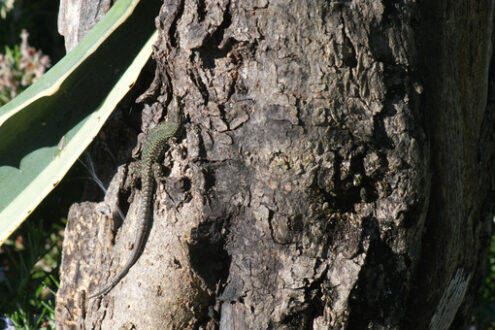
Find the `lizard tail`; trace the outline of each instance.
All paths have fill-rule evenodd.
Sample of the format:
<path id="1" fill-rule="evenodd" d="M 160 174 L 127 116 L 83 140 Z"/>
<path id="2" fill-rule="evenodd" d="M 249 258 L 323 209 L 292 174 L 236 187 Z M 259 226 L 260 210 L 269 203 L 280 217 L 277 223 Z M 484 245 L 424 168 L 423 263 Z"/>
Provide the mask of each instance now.
<path id="1" fill-rule="evenodd" d="M 89 298 L 90 299 L 106 294 L 116 285 L 120 282 L 120 281 L 127 273 L 139 257 L 144 241 L 144 239 L 149 228 L 150 221 L 146 221 L 151 215 L 152 206 L 151 204 L 152 198 L 151 198 L 153 186 L 153 178 L 148 175 L 142 175 L 142 195 L 139 216 L 140 224 L 137 232 L 136 239 L 131 252 L 129 260 L 127 262 L 115 277 L 110 282 L 97 292 L 91 295 Z M 151 162 L 148 164 L 143 164 L 143 173 L 146 167 L 151 168 Z"/>

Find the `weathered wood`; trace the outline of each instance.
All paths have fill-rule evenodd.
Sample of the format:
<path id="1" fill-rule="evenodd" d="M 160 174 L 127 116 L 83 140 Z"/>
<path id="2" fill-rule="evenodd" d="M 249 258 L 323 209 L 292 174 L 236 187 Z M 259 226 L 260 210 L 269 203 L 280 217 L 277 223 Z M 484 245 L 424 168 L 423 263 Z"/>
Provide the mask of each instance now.
<path id="1" fill-rule="evenodd" d="M 467 1 L 445 1 L 427 2 L 420 8 L 421 25 L 417 35 L 419 54 L 419 66 L 418 73 L 423 83 L 424 96 L 420 108 L 424 117 L 423 125 L 428 132 L 431 158 L 431 195 L 426 222 L 422 238 L 422 252 L 419 266 L 416 271 L 409 303 L 408 323 L 411 329 L 431 328 L 446 329 L 466 329 L 471 319 L 471 310 L 485 270 L 488 247 L 491 240 L 494 204 L 493 165 L 495 122 L 493 115 L 493 71 L 489 76 L 489 68 L 493 66 L 492 51 L 494 2 L 485 0 L 474 3 Z"/>
<path id="2" fill-rule="evenodd" d="M 58 19 L 58 31 L 65 39 L 65 46 L 67 51 L 71 50 L 104 15 L 115 1 L 113 0 L 61 0 L 60 5 Z"/>
<path id="3" fill-rule="evenodd" d="M 107 195 L 105 216 L 96 216 L 102 204 L 79 204 L 71 208 L 62 271 L 68 270 L 74 284 L 61 283 L 60 297 L 72 295 L 75 299 L 57 304 L 57 310 L 73 310 L 58 317 L 82 328 L 233 329 L 433 329 L 461 328 L 466 325 L 481 278 L 491 232 L 494 126 L 492 86 L 488 89 L 488 70 L 491 59 L 493 1 L 473 2 L 448 0 L 424 2 L 235 0 L 165 0 L 157 21 L 161 36 L 156 46 L 157 75 L 148 98 L 157 101 L 143 112 L 143 131 L 177 106 L 186 118 L 184 133 L 164 158 L 169 172 L 157 190 L 153 225 L 141 257 L 121 283 L 102 299 L 86 300 L 91 291 L 110 278 L 126 260 L 133 235 L 139 188 L 133 169 L 116 175 Z M 121 227 L 113 205 L 126 203 L 122 196 L 132 196 L 127 218 Z"/>

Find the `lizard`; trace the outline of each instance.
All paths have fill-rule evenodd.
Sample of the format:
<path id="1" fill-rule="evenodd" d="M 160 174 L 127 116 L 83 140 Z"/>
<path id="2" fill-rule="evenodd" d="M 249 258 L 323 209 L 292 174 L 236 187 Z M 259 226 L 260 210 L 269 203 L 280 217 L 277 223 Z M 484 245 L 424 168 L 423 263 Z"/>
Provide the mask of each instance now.
<path id="1" fill-rule="evenodd" d="M 178 123 L 171 121 L 166 121 L 159 124 L 151 130 L 145 139 L 141 156 L 141 167 L 140 171 L 141 181 L 141 198 L 140 200 L 138 221 L 140 221 L 135 240 L 129 259 L 123 267 L 111 281 L 96 293 L 92 294 L 89 298 L 90 299 L 106 294 L 122 279 L 137 260 L 143 247 L 146 234 L 149 229 L 151 220 L 153 207 L 152 202 L 153 193 L 154 175 L 153 167 L 158 161 L 163 154 L 169 139 L 173 137 L 178 133 L 179 127 Z"/>

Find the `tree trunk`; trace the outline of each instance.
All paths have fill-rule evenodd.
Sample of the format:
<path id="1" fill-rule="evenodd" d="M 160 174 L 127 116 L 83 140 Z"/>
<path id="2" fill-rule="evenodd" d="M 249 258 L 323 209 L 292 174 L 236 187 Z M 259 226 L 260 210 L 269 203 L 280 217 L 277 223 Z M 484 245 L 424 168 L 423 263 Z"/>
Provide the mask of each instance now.
<path id="1" fill-rule="evenodd" d="M 115 288 L 102 298 L 87 298 L 113 278 L 127 260 L 134 238 L 141 192 L 135 164 L 123 165 L 112 180 L 103 203 L 76 203 L 69 212 L 56 312 L 59 327 L 97 328 L 180 329 L 461 329 L 469 324 L 471 311 L 482 277 L 492 229 L 494 124 L 493 105 L 493 75 L 488 75 L 492 55 L 493 1 L 395 1 L 165 0 L 157 20 L 160 35 L 154 55 L 157 65 L 155 81 L 146 95 L 152 104 L 142 111 L 143 132 L 179 110 L 185 118 L 183 133 L 164 156 L 168 174 L 156 187 L 152 226 L 139 259 Z M 118 149 L 119 160 L 130 158 L 129 140 Z M 127 196 L 131 202 L 123 223 L 116 214 L 116 204 L 126 211 Z M 127 138 L 114 134 L 114 144 Z"/>

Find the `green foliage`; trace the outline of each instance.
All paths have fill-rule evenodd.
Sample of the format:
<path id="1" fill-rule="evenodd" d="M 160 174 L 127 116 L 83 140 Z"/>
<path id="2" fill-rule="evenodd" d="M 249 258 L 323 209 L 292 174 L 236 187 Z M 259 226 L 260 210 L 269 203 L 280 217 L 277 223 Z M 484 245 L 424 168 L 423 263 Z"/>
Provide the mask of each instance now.
<path id="1" fill-rule="evenodd" d="M 74 166 L 68 175 L 44 201 L 40 206 L 28 219 L 6 242 L 0 249 L 0 329 L 4 329 L 1 324 L 7 322 L 15 329 L 54 329 L 54 316 L 55 296 L 58 286 L 59 271 L 63 236 L 66 219 L 70 205 L 75 201 L 81 200 L 83 191 L 88 178 L 86 169 L 82 166 Z"/>
<path id="2" fill-rule="evenodd" d="M 1 270 L 3 277 L 0 283 L 0 310 L 2 314 L 4 323 L 10 322 L 15 329 L 50 329 L 55 328 L 54 321 L 54 314 L 55 296 L 58 286 L 58 275 L 64 222 L 58 221 L 46 226 L 40 221 L 23 227 L 17 234 L 14 240 L 9 240 L 2 246 Z"/>
<path id="3" fill-rule="evenodd" d="M 58 283 L 58 265 L 60 260 L 61 234 L 61 223 L 54 223 L 47 227 L 42 225 L 37 216 L 32 217 L 38 221 L 29 223 L 16 233 L 15 240 L 10 239 L 0 250 L 0 312 L 0 329 L 43 329 L 54 328 L 54 298 Z M 28 87 L 43 74 L 50 63 L 49 58 L 40 51 L 35 49 L 28 44 L 28 34 L 24 29 L 21 33 L 21 43 L 12 47 L 4 46 L 5 51 L 0 56 L 0 105 L 4 104 Z M 15 29 L 11 19 L 6 20 L 7 14 L 14 9 L 14 5 L 19 3 L 12 0 L 0 0 L 0 30 L 2 34 L 0 38 L 13 34 L 20 34 Z M 67 207 L 62 211 L 67 214 Z"/>
<path id="4" fill-rule="evenodd" d="M 157 37 L 156 29 L 153 18 L 161 6 L 161 0 L 118 0 L 105 16 L 86 36 L 76 47 L 36 82 L 14 99 L 0 109 L 0 244 L 17 228 L 40 202 L 58 183 L 89 144 L 122 98 L 134 84 L 141 70 L 151 55 L 152 45 Z"/>
<path id="5" fill-rule="evenodd" d="M 485 280 L 480 291 L 478 299 L 479 299 L 478 304 L 475 309 L 473 315 L 473 323 L 476 327 L 476 329 L 495 329 L 495 236 L 493 236 L 491 245 L 488 256 L 487 265 L 485 276 Z"/>

